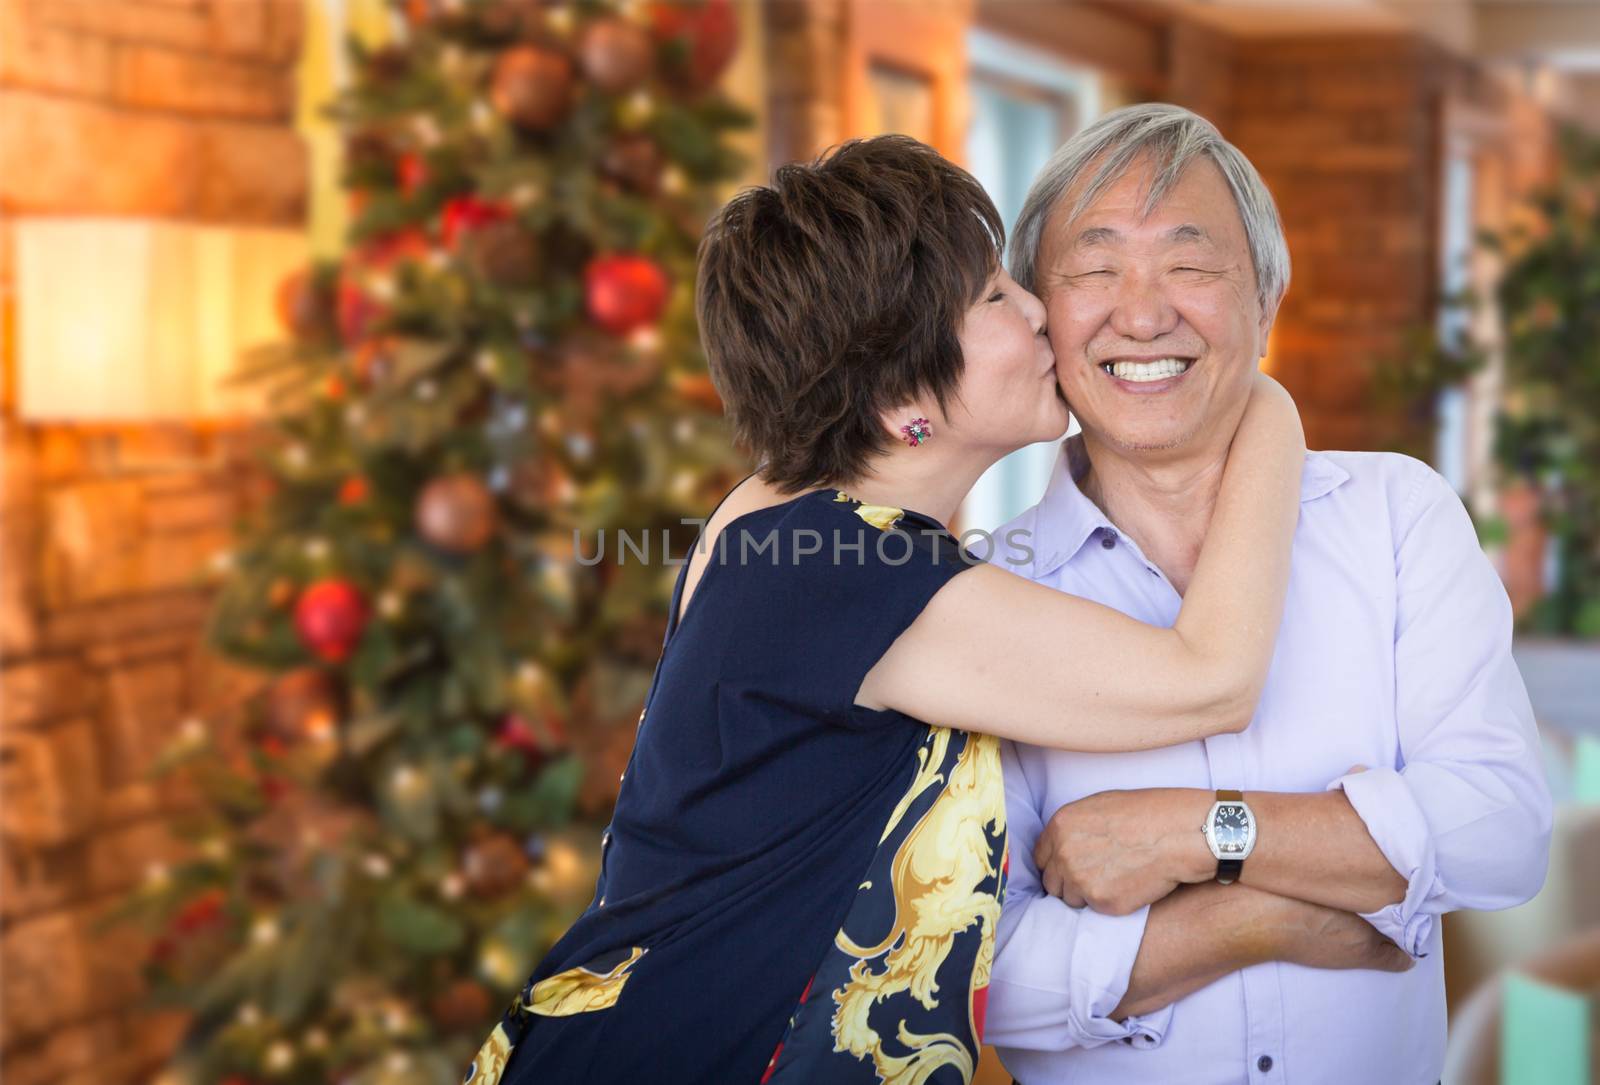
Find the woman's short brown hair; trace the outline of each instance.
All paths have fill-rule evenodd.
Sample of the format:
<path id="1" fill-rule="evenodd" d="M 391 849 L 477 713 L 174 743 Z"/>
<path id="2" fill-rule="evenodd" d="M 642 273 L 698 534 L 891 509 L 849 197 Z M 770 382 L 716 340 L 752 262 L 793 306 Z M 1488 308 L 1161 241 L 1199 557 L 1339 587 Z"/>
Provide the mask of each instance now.
<path id="1" fill-rule="evenodd" d="M 696 308 L 712 378 L 741 445 L 763 462 L 762 477 L 786 493 L 856 478 L 890 443 L 878 414 L 930 392 L 943 410 L 963 371 L 958 335 L 963 317 L 999 264 L 1005 230 L 993 203 L 973 177 L 926 145 L 901 134 L 846 141 L 810 163 L 791 163 L 778 168 L 770 185 L 744 189 L 714 215 L 699 247 Z"/>

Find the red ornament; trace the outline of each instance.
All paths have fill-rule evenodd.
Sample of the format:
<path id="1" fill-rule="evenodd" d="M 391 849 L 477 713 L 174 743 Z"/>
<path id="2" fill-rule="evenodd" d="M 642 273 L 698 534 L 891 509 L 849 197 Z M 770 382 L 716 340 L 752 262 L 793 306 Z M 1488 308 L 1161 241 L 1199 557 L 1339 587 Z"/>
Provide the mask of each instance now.
<path id="1" fill-rule="evenodd" d="M 458 248 L 464 233 L 508 220 L 514 215 L 512 209 L 504 203 L 483 200 L 475 196 L 457 196 L 448 201 L 442 210 L 441 235 L 444 246 L 454 251 Z"/>
<path id="2" fill-rule="evenodd" d="M 210 888 L 202 892 L 184 904 L 172 919 L 172 929 L 178 934 L 190 934 L 221 921 L 224 892 L 218 888 Z"/>
<path id="3" fill-rule="evenodd" d="M 387 313 L 386 307 L 361 287 L 361 272 L 366 269 L 385 270 L 404 260 L 419 260 L 428 256 L 432 248 L 427 236 L 418 228 L 407 228 L 367 242 L 353 253 L 349 261 L 340 269 L 337 293 L 337 320 L 340 336 L 347 343 L 357 342 L 367 337 L 374 323 Z"/>
<path id="4" fill-rule="evenodd" d="M 619 254 L 595 258 L 585 270 L 586 307 L 591 319 L 612 334 L 623 335 L 659 319 L 668 298 L 669 286 L 666 274 L 653 260 L 634 254 Z"/>
<path id="5" fill-rule="evenodd" d="M 348 273 L 342 273 L 337 291 L 337 321 L 341 339 L 347 342 L 356 342 L 364 339 L 375 321 L 384 313 L 384 307 L 362 290 Z"/>
<path id="6" fill-rule="evenodd" d="M 338 663 L 346 660 L 359 642 L 369 617 L 369 610 L 362 594 L 350 581 L 334 577 L 313 582 L 301 595 L 296 605 L 294 616 L 296 630 L 303 644 L 318 657 L 328 662 Z"/>
<path id="7" fill-rule="evenodd" d="M 687 3 L 682 0 L 658 0 L 650 9 L 655 38 L 667 46 L 669 78 L 685 88 L 698 91 L 708 88 L 717 81 L 736 51 L 738 43 L 737 16 L 731 0 L 704 0 L 700 3 Z"/>
<path id="8" fill-rule="evenodd" d="M 430 254 L 432 247 L 425 232 L 418 227 L 407 227 L 369 241 L 360 248 L 354 256 L 358 265 L 376 269 L 386 269 L 403 260 L 424 259 Z"/>
<path id="9" fill-rule="evenodd" d="M 403 194 L 408 197 L 414 196 L 429 179 L 429 175 L 426 163 L 422 156 L 414 152 L 405 152 L 397 159 L 396 170 Z"/>
<path id="10" fill-rule="evenodd" d="M 358 504 L 365 500 L 369 492 L 369 486 L 365 477 L 358 475 L 354 475 L 347 478 L 340 488 L 338 500 L 341 505 L 349 506 Z"/>
<path id="11" fill-rule="evenodd" d="M 538 723 L 531 722 L 526 716 L 513 711 L 505 716 L 495 737 L 495 744 L 502 749 L 513 749 L 522 752 L 530 763 L 536 762 L 548 755 L 565 749 L 567 742 L 565 727 L 559 716 L 547 712 Z"/>

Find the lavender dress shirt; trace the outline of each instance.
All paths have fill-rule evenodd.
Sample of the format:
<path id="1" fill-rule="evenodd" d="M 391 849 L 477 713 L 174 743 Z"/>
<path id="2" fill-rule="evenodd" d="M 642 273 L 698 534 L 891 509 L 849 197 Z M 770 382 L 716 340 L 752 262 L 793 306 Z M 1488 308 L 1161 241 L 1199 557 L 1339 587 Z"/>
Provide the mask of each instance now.
<path id="1" fill-rule="evenodd" d="M 1458 497 L 1443 478 L 1420 460 L 1389 453 L 1309 452 L 1306 459 L 1286 610 L 1264 694 L 1248 730 L 1139 754 L 1085 754 L 1003 743 L 1011 866 L 991 982 L 986 1035 L 1021 1085 L 1067 1083 L 1266 1085 L 1361 1082 L 1418 1085 L 1439 1079 L 1445 1048 L 1446 1009 L 1438 916 L 1453 909 L 1504 909 L 1534 896 L 1545 877 L 1552 813 L 1532 710 L 1512 653 L 1509 600 Z M 1385 856 L 1409 881 L 1404 900 L 1364 918 L 1419 960 L 1407 973 L 1318 970 L 1275 961 L 1237 971 L 1161 1010 L 1118 1022 L 1108 1016 L 1125 993 L 1149 909 L 1116 918 L 1073 907 L 1044 893 L 1031 854 L 1043 824 L 1060 806 L 1101 790 L 1151 787 L 1299 791 L 1342 788 Z M 1041 502 L 997 531 L 990 560 L 1019 575 L 1109 605 L 1148 623 L 1172 625 L 1182 600 L 1165 576 L 1077 487 L 1085 466 L 1080 436 L 1068 440 Z"/>

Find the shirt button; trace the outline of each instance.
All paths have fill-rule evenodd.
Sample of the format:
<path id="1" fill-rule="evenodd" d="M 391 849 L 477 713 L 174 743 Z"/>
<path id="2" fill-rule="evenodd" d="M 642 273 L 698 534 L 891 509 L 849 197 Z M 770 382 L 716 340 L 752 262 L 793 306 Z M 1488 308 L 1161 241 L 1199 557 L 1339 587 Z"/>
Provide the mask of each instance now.
<path id="1" fill-rule="evenodd" d="M 1257 1061 L 1257 1069 L 1262 1073 L 1270 1072 L 1274 1065 L 1274 1061 L 1270 1055 L 1261 1055 Z"/>
<path id="2" fill-rule="evenodd" d="M 1107 533 L 1102 538 L 1102 547 L 1109 550 L 1116 546 L 1115 533 Z"/>

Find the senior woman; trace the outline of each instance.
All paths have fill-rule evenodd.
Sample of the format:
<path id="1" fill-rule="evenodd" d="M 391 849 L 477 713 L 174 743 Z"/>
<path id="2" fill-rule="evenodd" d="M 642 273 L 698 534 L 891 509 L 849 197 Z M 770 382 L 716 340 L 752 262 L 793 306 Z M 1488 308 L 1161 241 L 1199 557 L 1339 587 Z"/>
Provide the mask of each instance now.
<path id="1" fill-rule="evenodd" d="M 1061 435 L 1068 422 L 1039 303 L 999 266 L 1004 233 L 994 206 L 971 176 L 913 139 L 890 136 L 848 142 L 818 161 L 779 168 L 771 185 L 744 190 L 713 217 L 701 248 L 696 300 L 705 350 L 736 435 L 761 465 L 719 503 L 676 581 L 666 636 L 603 850 L 595 900 L 532 973 L 466 1072 L 467 1085 L 552 1083 L 969 1082 L 978 1055 L 995 926 L 1007 877 L 1005 811 L 997 736 L 1084 751 L 1132 751 L 1244 728 L 1252 716 L 1281 616 L 1305 442 L 1291 401 L 1263 376 L 1243 412 L 1203 555 L 1175 627 L 1162 629 L 1024 580 L 968 554 L 945 529 L 974 480 L 1009 451 Z"/>

